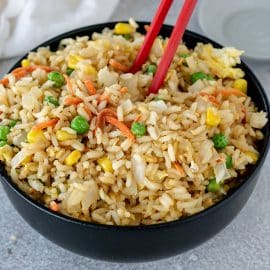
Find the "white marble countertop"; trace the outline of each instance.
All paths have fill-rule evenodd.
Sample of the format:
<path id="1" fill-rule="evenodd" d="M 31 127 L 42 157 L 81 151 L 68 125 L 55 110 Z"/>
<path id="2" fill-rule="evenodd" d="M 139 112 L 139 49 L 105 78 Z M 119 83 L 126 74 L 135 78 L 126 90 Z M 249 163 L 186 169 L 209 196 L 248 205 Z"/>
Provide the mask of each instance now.
<path id="1" fill-rule="evenodd" d="M 26 224 L 12 206 L 0 185 L 0 200 L 1 204 L 0 215 L 0 270 L 32 270 L 36 269 L 43 270 L 63 270 L 82 270 L 86 269 L 97 270 L 133 270 L 137 269 L 168 270 L 212 270 L 216 269 L 231 270 L 236 269 L 265 270 L 270 269 L 270 202 L 269 198 L 270 190 L 269 180 L 270 170 L 270 158 L 269 154 L 255 190 L 245 207 L 229 226 L 209 241 L 196 248 L 178 256 L 155 262 L 135 264 L 120 264 L 103 262 L 79 256 L 63 249 L 50 242 L 36 232 Z M 126 19 L 132 16 L 138 20 L 150 20 L 154 13 L 158 1 L 143 1 L 121 0 L 121 4 L 112 16 L 112 20 Z M 251 67 L 265 88 L 270 95 L 270 63 L 248 62 Z M 0 75 L 6 72 L 16 59 L 0 61 Z M 197 21 L 196 12 L 187 28 L 196 32 L 202 33 Z M 167 18 L 167 23 L 173 24 L 178 14 L 180 0 Z"/>

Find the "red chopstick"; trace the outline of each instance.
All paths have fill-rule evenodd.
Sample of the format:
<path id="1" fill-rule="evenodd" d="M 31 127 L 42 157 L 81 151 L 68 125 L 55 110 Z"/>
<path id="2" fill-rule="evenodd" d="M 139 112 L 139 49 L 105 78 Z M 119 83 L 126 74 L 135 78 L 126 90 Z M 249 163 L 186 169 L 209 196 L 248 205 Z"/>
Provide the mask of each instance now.
<path id="1" fill-rule="evenodd" d="M 152 46 L 155 39 L 158 34 L 167 14 L 173 1 L 174 0 L 162 0 L 154 18 L 147 33 L 143 43 L 138 53 L 130 72 L 134 73 L 141 69 L 141 67 L 145 62 L 147 59 Z"/>
<path id="2" fill-rule="evenodd" d="M 172 61 L 180 41 L 181 41 L 184 32 L 192 14 L 197 2 L 197 0 L 185 0 L 183 7 L 180 13 L 175 26 L 172 33 L 170 37 L 170 39 L 159 64 L 155 75 L 153 80 L 150 86 L 148 93 L 149 94 L 153 93 L 153 94 L 157 93 L 163 82 L 169 67 Z"/>

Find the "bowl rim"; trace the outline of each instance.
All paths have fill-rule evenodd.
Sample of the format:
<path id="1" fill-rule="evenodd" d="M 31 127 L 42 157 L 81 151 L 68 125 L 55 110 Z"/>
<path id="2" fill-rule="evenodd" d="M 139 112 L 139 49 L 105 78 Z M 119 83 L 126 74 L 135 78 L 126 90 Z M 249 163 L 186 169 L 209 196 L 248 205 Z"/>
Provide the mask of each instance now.
<path id="1" fill-rule="evenodd" d="M 229 194 L 225 197 L 210 207 L 203 210 L 195 214 L 172 221 L 157 224 L 145 225 L 109 225 L 80 220 L 64 214 L 54 212 L 42 204 L 31 198 L 18 187 L 7 174 L 3 165 L 1 163 L 0 177 L 19 197 L 38 210 L 52 217 L 66 222 L 99 230 L 129 231 L 152 230 L 166 229 L 183 224 L 187 224 L 199 220 L 205 216 L 210 214 L 227 204 L 236 197 L 239 193 L 243 191 L 259 172 L 266 158 L 270 145 L 270 121 L 268 121 L 266 127 L 266 131 L 263 148 L 258 161 L 249 175 L 244 177 L 244 181 Z M 35 51 L 40 47 L 48 46 L 53 43 L 77 34 L 78 36 L 85 31 L 94 31 L 101 28 L 110 27 L 119 22 L 117 21 L 108 21 L 110 22 L 101 23 L 77 28 L 63 33 L 43 42 L 29 51 L 22 57 L 9 69 L 8 74 L 15 68 L 20 65 L 20 63 L 31 51 Z M 270 115 L 269 101 L 264 89 L 254 73 L 251 70 L 242 60 L 241 65 L 252 79 L 262 99 L 268 116 Z M 202 35 L 186 29 L 185 34 L 191 38 L 199 39 L 204 43 L 210 43 L 217 47 L 223 47 L 222 45 Z M 163 24 L 162 29 L 166 29 L 170 31 L 173 29 L 173 25 Z M 151 23 L 147 21 L 137 21 L 138 25 L 142 26 Z"/>

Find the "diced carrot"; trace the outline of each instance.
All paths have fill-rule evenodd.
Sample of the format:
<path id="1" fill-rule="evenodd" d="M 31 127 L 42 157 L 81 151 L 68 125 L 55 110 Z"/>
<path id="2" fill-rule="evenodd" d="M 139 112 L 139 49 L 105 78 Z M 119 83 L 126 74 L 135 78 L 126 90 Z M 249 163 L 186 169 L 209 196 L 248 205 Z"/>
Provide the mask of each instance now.
<path id="1" fill-rule="evenodd" d="M 99 103 L 104 100 L 106 100 L 108 104 L 109 100 L 109 96 L 107 94 L 103 94 L 99 96 L 97 100 L 98 102 Z"/>
<path id="2" fill-rule="evenodd" d="M 55 126 L 59 120 L 58 118 L 56 118 L 46 121 L 40 123 L 32 127 L 33 130 L 41 130 L 46 128 Z"/>
<path id="3" fill-rule="evenodd" d="M 174 162 L 173 164 L 175 168 L 179 173 L 181 177 L 185 177 L 186 175 L 186 174 L 182 167 L 178 162 Z"/>
<path id="4" fill-rule="evenodd" d="M 115 118 L 110 116 L 105 116 L 105 121 L 118 128 L 122 133 L 122 134 L 133 142 L 135 141 L 135 137 L 134 136 L 131 132 L 129 128 L 123 123 L 119 121 Z"/>
<path id="5" fill-rule="evenodd" d="M 123 72 L 127 72 L 129 69 L 129 67 L 125 65 L 120 63 L 114 59 L 110 59 L 109 64 L 115 69 Z"/>
<path id="6" fill-rule="evenodd" d="M 148 32 L 150 28 L 150 25 L 144 25 L 144 28 L 146 32 Z"/>
<path id="7" fill-rule="evenodd" d="M 8 78 L 4 78 L 0 80 L 0 84 L 4 84 L 2 85 L 6 86 L 10 83 L 9 82 Z"/>
<path id="8" fill-rule="evenodd" d="M 65 74 L 63 74 L 63 75 L 65 79 L 67 84 L 67 88 L 71 95 L 75 96 L 75 93 L 72 87 L 72 85 L 69 77 Z"/>
<path id="9" fill-rule="evenodd" d="M 226 88 L 224 89 L 218 89 L 216 92 L 216 94 L 220 94 L 219 93 L 224 97 L 228 97 L 232 95 L 240 97 L 246 97 L 246 94 L 244 93 L 240 90 L 233 88 Z"/>
<path id="10" fill-rule="evenodd" d="M 90 80 L 85 80 L 84 83 L 88 91 L 89 95 L 95 95 L 96 93 L 96 89 L 93 84 Z"/>
<path id="11" fill-rule="evenodd" d="M 90 120 L 91 118 L 92 120 L 92 111 L 84 104 L 83 108 L 88 115 Z"/>
<path id="12" fill-rule="evenodd" d="M 51 201 L 49 205 L 49 208 L 53 211 L 58 212 L 60 208 L 59 207 L 59 203 L 58 205 L 55 201 Z"/>
<path id="13" fill-rule="evenodd" d="M 64 105 L 77 105 L 82 102 L 84 101 L 80 98 L 78 97 L 67 97 L 64 102 Z"/>
<path id="14" fill-rule="evenodd" d="M 120 93 L 123 94 L 127 93 L 128 92 L 128 88 L 127 87 L 123 87 L 120 89 Z"/>
<path id="15" fill-rule="evenodd" d="M 106 108 L 99 112 L 99 113 L 96 120 L 96 126 L 100 128 L 104 125 L 104 117 L 107 116 L 111 116 L 117 118 L 117 116 L 116 112 L 111 109 L 107 108 Z"/>

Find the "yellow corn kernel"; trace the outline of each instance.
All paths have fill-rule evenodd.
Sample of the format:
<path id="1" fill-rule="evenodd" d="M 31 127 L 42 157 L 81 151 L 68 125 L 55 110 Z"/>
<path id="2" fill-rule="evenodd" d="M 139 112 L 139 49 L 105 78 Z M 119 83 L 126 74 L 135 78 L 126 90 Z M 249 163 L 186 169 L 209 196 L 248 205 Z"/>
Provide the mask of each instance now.
<path id="1" fill-rule="evenodd" d="M 89 75 L 93 75 L 97 74 L 97 70 L 91 65 L 85 65 L 83 69 L 83 71 L 84 73 Z"/>
<path id="2" fill-rule="evenodd" d="M 21 66 L 24 67 L 26 67 L 30 66 L 30 61 L 27 59 L 23 59 L 21 62 Z"/>
<path id="3" fill-rule="evenodd" d="M 77 63 L 84 59 L 84 58 L 78 55 L 70 55 L 68 59 L 68 67 L 75 69 L 76 69 Z"/>
<path id="4" fill-rule="evenodd" d="M 98 163 L 105 172 L 108 172 L 113 173 L 112 163 L 108 157 L 103 157 L 99 159 L 98 159 L 97 163 L 98 161 Z"/>
<path id="5" fill-rule="evenodd" d="M 215 108 L 211 107 L 207 109 L 206 118 L 206 124 L 209 126 L 217 126 L 220 122 L 221 121 L 220 116 L 219 117 L 217 110 L 216 112 Z"/>
<path id="6" fill-rule="evenodd" d="M 115 25 L 114 32 L 114 33 L 119 35 L 130 34 L 134 32 L 134 29 L 130 24 L 126 23 L 118 23 Z"/>
<path id="7" fill-rule="evenodd" d="M 34 162 L 30 162 L 30 163 L 25 164 L 24 168 L 28 171 L 34 172 L 38 170 L 38 163 Z"/>
<path id="8" fill-rule="evenodd" d="M 77 150 L 72 151 L 70 154 L 69 154 L 65 160 L 65 164 L 71 166 L 78 162 L 78 161 L 81 157 L 81 152 Z"/>
<path id="9" fill-rule="evenodd" d="M 248 152 L 245 152 L 245 155 L 249 157 L 250 158 L 251 158 L 253 164 L 255 164 L 257 161 L 259 156 L 258 153 L 250 151 L 246 151 Z"/>
<path id="10" fill-rule="evenodd" d="M 31 162 L 32 160 L 32 155 L 25 157 L 21 162 L 22 165 L 26 165 L 26 164 Z"/>
<path id="11" fill-rule="evenodd" d="M 77 135 L 76 134 L 72 134 L 62 130 L 57 130 L 56 133 L 56 137 L 59 141 L 63 141 L 75 139 L 77 138 Z"/>
<path id="12" fill-rule="evenodd" d="M 235 80 L 233 84 L 233 88 L 235 88 L 243 92 L 243 93 L 247 93 L 247 81 L 244 79 L 239 79 Z"/>
<path id="13" fill-rule="evenodd" d="M 0 160 L 3 161 L 10 162 L 13 156 L 13 154 L 12 147 L 8 145 L 6 145 L 0 148 Z"/>
<path id="14" fill-rule="evenodd" d="M 30 132 L 28 132 L 27 137 L 27 141 L 30 143 L 34 143 L 43 142 L 47 141 L 47 140 L 42 130 L 30 130 Z"/>

